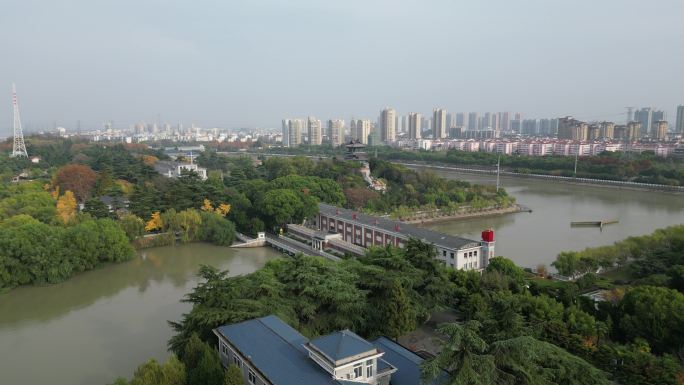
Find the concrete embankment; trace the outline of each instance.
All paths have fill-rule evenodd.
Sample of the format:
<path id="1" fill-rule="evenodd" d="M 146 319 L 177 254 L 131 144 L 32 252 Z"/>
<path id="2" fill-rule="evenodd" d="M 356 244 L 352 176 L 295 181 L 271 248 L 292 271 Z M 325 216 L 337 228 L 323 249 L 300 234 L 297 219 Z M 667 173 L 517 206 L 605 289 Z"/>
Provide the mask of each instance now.
<path id="1" fill-rule="evenodd" d="M 403 223 L 418 224 L 416 225 L 431 223 L 444 222 L 478 217 L 495 216 L 521 212 L 531 212 L 531 209 L 518 204 L 515 204 L 505 208 L 494 208 L 461 212 L 454 214 L 443 214 L 439 212 L 432 211 L 423 213 L 419 213 L 409 218 L 404 219 L 400 219 Z"/>

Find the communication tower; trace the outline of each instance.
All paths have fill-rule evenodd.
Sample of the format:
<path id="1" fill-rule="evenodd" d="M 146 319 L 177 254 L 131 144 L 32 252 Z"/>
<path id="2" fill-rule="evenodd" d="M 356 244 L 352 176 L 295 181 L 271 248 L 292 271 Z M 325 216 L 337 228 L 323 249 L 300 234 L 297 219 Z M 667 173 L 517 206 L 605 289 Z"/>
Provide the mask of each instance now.
<path id="1" fill-rule="evenodd" d="M 20 117 L 17 98 L 15 84 L 12 84 L 13 106 L 13 118 L 14 116 L 13 126 L 14 130 L 13 149 L 11 157 L 28 157 L 24 139 L 23 134 Z"/>

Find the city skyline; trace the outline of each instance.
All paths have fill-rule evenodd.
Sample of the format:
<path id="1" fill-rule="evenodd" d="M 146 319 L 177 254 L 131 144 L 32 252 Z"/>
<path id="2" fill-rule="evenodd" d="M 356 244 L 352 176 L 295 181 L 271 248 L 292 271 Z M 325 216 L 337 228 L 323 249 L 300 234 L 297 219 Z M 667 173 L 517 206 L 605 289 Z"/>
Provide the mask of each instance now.
<path id="1" fill-rule="evenodd" d="M 564 4 L 535 1 L 523 4 L 504 1 L 451 3 L 443 1 L 389 3 L 354 1 L 331 4 L 302 0 L 282 4 L 271 0 L 259 2 L 205 2 L 199 6 L 177 2 L 123 0 L 114 4 L 96 4 L 82 0 L 61 4 L 31 0 L 8 4 L 0 16 L 0 45 L 11 59 L 0 62 L 0 95 L 9 95 L 10 84 L 16 81 L 27 128 L 51 127 L 54 122 L 65 127 L 92 126 L 111 119 L 121 125 L 153 120 L 194 122 L 202 126 L 235 127 L 276 127 L 282 116 L 371 116 L 386 103 L 399 111 L 429 111 L 438 104 L 452 111 L 521 110 L 532 116 L 557 117 L 571 115 L 584 120 L 598 119 L 616 120 L 626 106 L 657 106 L 673 117 L 684 83 L 679 69 L 684 67 L 684 58 L 675 49 L 684 35 L 679 16 L 684 10 L 684 4 L 674 0 L 658 1 L 658 23 L 643 19 L 638 0 L 594 2 L 586 0 Z M 7 136 L 11 127 L 11 104 L 0 102 L 0 135 Z M 633 60 L 630 54 L 635 47 L 647 45 L 654 60 Z M 430 55 L 400 55 L 409 46 L 417 46 Z M 347 58 L 364 56 L 363 64 L 350 59 L 325 60 L 332 55 Z M 291 23 L 292 18 L 305 16 L 309 23 Z M 611 65 L 596 65 L 595 57 L 603 57 Z M 292 54 L 304 50 L 317 52 L 318 56 Z M 398 27 L 408 22 L 416 24 L 409 30 Z M 582 24 L 583 28 L 557 27 Z M 627 19 L 631 28 L 622 27 Z"/>

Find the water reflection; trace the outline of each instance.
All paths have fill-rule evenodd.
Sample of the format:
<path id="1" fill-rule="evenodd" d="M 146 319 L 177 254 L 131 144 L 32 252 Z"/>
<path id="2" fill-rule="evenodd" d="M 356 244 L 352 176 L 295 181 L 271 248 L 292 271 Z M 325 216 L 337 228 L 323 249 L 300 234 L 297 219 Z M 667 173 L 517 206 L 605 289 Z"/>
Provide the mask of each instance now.
<path id="1" fill-rule="evenodd" d="M 533 209 L 533 213 L 520 213 L 503 216 L 478 218 L 469 220 L 430 224 L 426 226 L 446 233 L 462 235 L 478 239 L 481 229 L 492 228 L 496 231 L 497 254 L 506 256 L 523 266 L 534 267 L 540 264 L 549 265 L 562 250 L 579 250 L 589 247 L 608 245 L 627 237 L 650 233 L 656 229 L 684 222 L 684 195 L 652 191 L 640 191 L 558 183 L 530 179 L 501 177 L 502 186 L 522 204 Z M 495 176 L 466 174 L 435 169 L 436 174 L 446 178 L 467 180 L 476 183 L 495 184 Z M 617 219 L 621 222 L 602 228 L 570 228 L 570 221 L 606 220 Z"/>
<path id="2" fill-rule="evenodd" d="M 279 254 L 268 248 L 246 249 L 231 249 L 202 244 L 179 246 L 145 250 L 144 255 L 126 263 L 111 265 L 79 275 L 66 282 L 52 286 L 19 288 L 0 296 L 0 371 L 3 384 L 49 384 L 53 385 L 106 384 L 118 376 L 130 376 L 137 365 L 150 358 L 164 359 L 167 355 L 166 344 L 172 333 L 166 321 L 179 319 L 182 313 L 189 310 L 189 304 L 179 302 L 197 283 L 196 273 L 202 263 L 229 270 L 233 276 L 254 271 Z M 38 369 L 27 370 L 30 366 Z"/>

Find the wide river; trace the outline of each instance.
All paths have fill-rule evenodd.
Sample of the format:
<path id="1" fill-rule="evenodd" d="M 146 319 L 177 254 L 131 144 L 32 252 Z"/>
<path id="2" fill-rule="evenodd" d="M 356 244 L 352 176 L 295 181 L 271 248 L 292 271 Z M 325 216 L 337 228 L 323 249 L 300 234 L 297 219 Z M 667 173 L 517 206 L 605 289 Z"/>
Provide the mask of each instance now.
<path id="1" fill-rule="evenodd" d="M 279 254 L 268 248 L 246 249 L 230 249 L 201 244 L 147 249 L 135 260 L 80 274 L 64 283 L 45 287 L 24 287 L 0 295 L 0 385 L 105 385 L 119 376 L 130 377 L 136 366 L 150 358 L 161 360 L 167 358 L 166 344 L 172 333 L 166 320 L 176 320 L 191 307 L 179 301 L 198 283 L 196 273 L 201 263 L 225 269 L 236 275 L 254 271 Z M 574 185 L 519 178 L 502 178 L 502 185 L 522 204 L 531 208 L 534 212 L 432 224 L 428 227 L 452 234 L 458 234 L 478 239 L 482 229 L 493 228 L 496 232 L 497 254 L 509 257 L 520 265 L 534 267 L 541 263 L 549 265 L 560 251 L 610 244 L 625 237 L 650 233 L 655 229 L 684 222 L 684 195 Z M 570 221 L 583 221 L 619 218 L 619 223 L 603 228 L 570 228 Z M 442 171 L 435 171 L 441 176 L 481 183 L 494 183 L 493 177 Z"/>
<path id="2" fill-rule="evenodd" d="M 540 264 L 551 265 L 560 251 L 581 250 L 587 247 L 608 245 L 630 236 L 648 234 L 659 228 L 684 223 L 684 194 L 649 191 L 624 190 L 597 186 L 566 184 L 533 179 L 507 177 L 501 179 L 501 185 L 522 204 L 532 209 L 532 213 L 521 213 L 431 224 L 425 226 L 442 232 L 480 239 L 481 230 L 491 228 L 495 230 L 496 254 L 506 256 L 521 266 L 534 268 Z M 474 183 L 495 184 L 495 176 L 470 174 L 420 167 L 420 170 L 430 170 L 445 178 L 466 180 Z M 570 228 L 570 221 L 596 221 L 616 218 L 620 223 L 605 226 L 603 229 L 590 227 Z"/>
<path id="3" fill-rule="evenodd" d="M 231 275 L 245 274 L 256 270 L 278 254 L 270 248 L 234 249 L 203 244 L 192 244 L 176 247 L 164 247 L 145 250 L 134 260 L 83 273 L 63 283 L 45 287 L 22 287 L 0 295 L 0 385 L 106 385 L 119 376 L 130 377 L 137 366 L 150 358 L 162 360 L 167 357 L 166 343 L 173 333 L 166 321 L 177 319 L 192 306 L 179 302 L 198 282 L 196 274 L 200 265 L 205 264 L 229 270 Z"/>

